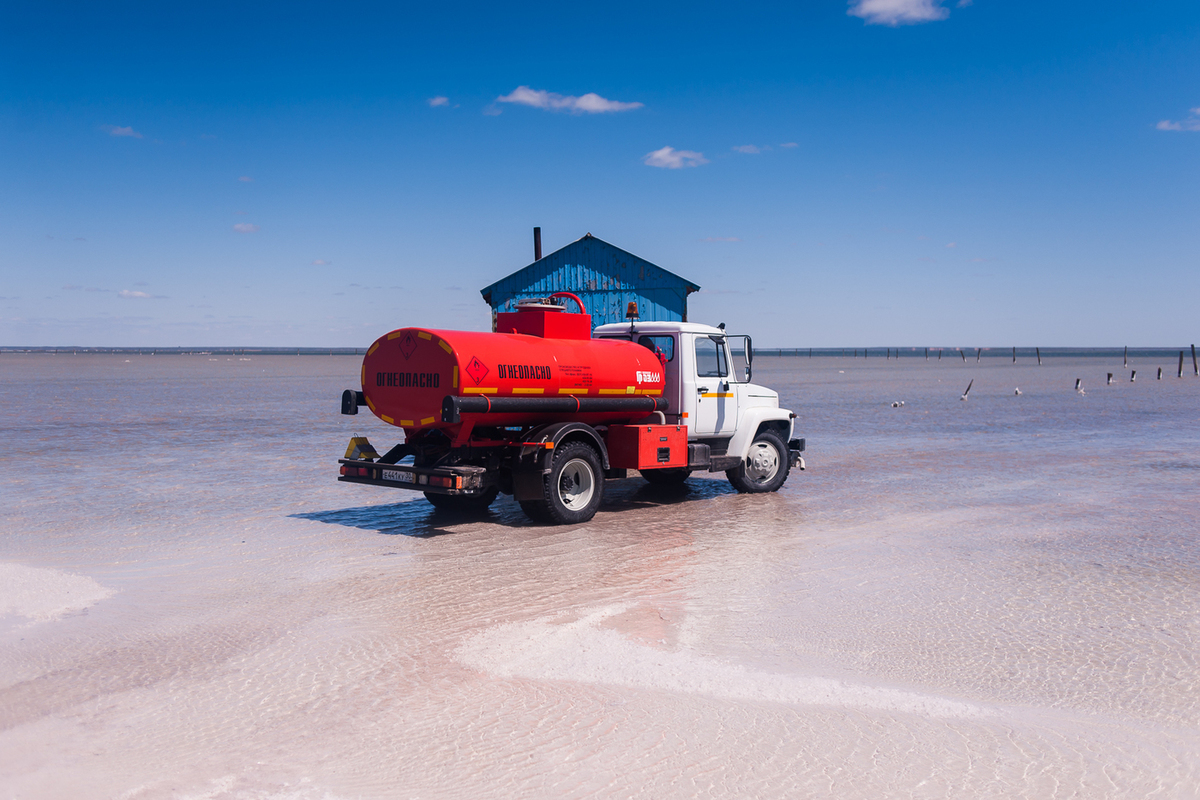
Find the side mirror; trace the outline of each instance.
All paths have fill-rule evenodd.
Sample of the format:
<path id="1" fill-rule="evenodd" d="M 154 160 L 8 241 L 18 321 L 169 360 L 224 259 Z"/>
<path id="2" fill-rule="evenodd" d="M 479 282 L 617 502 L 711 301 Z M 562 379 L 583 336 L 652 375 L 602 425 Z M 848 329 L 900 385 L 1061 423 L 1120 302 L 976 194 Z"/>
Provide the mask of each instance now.
<path id="1" fill-rule="evenodd" d="M 751 338 L 746 335 L 728 337 L 731 339 L 740 338 L 743 342 L 743 346 L 741 350 L 744 360 L 744 373 L 743 382 L 749 382 L 752 376 L 753 347 Z M 731 343 L 731 355 L 736 356 L 737 351 L 732 349 L 732 341 Z M 735 357 L 734 362 L 737 363 Z"/>

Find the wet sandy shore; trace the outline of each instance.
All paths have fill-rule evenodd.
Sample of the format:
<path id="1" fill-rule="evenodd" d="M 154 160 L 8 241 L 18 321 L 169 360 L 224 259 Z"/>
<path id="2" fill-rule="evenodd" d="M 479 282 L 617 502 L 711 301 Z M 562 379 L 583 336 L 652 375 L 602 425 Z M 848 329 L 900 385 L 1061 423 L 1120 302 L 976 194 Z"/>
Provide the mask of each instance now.
<path id="1" fill-rule="evenodd" d="M 1197 797 L 1200 784 L 1200 547 L 1196 500 L 1200 381 L 1191 378 L 1102 386 L 1109 365 L 1085 359 L 1030 365 L 759 358 L 755 374 L 799 412 L 810 468 L 769 497 L 738 496 L 724 480 L 696 476 L 683 491 L 656 490 L 639 481 L 610 484 L 606 505 L 590 525 L 560 528 L 532 525 L 503 497 L 481 521 L 446 515 L 411 495 L 335 483 L 336 459 L 355 432 L 389 445 L 382 422 L 336 415 L 336 397 L 357 375 L 354 358 L 13 357 L 0 377 L 4 500 L 0 528 L 0 796 L 17 798 L 734 797 Z"/>

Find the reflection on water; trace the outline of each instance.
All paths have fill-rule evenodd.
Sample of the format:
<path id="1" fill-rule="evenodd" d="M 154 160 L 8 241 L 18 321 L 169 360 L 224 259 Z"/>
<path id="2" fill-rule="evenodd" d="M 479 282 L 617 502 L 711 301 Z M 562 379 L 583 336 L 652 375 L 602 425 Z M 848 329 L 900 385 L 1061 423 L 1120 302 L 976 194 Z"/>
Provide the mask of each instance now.
<path id="1" fill-rule="evenodd" d="M 394 504 L 356 507 L 307 512 L 289 515 L 295 518 L 374 531 L 382 534 L 424 537 L 451 533 L 453 526 L 484 522 L 508 526 L 526 526 L 539 524 L 528 519 L 513 500 L 501 497 L 485 512 L 437 508 L 417 498 Z M 736 493 L 728 482 L 697 477 L 682 485 L 653 485 L 639 479 L 607 483 L 600 515 L 663 507 Z"/>
<path id="2" fill-rule="evenodd" d="M 182 357 L 35 357 L 4 361 L 0 397 L 44 397 L 44 404 L 0 403 L 6 503 L 0 507 L 0 557 L 11 573 L 37 577 L 19 593 L 0 585 L 0 608 L 24 609 L 16 624 L 0 628 L 0 785 L 6 795 L 193 798 L 892 796 L 1191 797 L 1200 779 L 1200 629 L 1194 599 L 1200 580 L 1200 526 L 1195 517 L 1200 380 L 1103 382 L 1122 366 L 1097 359 L 1046 359 L 1047 365 L 821 358 L 756 358 L 755 376 L 798 412 L 809 468 L 772 496 L 740 496 L 719 476 L 697 476 L 675 489 L 632 480 L 607 484 L 604 506 L 589 525 L 533 525 L 509 497 L 477 516 L 438 511 L 418 495 L 336 482 L 337 459 L 350 435 L 368 434 L 377 447 L 394 445 L 392 430 L 369 417 L 340 417 L 336 397 L 356 379 L 357 359 L 301 357 L 208 362 Z"/>

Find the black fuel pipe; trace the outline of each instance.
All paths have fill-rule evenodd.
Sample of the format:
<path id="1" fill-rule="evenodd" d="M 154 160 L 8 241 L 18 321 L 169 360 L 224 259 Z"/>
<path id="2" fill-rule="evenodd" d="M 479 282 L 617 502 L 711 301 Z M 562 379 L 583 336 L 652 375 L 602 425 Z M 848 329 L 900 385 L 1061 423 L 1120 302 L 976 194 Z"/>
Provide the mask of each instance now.
<path id="1" fill-rule="evenodd" d="M 348 389 L 343 392 L 341 399 L 341 414 L 346 415 L 357 415 L 358 411 L 358 407 L 366 405 L 365 397 L 363 392 Z"/>
<path id="2" fill-rule="evenodd" d="M 669 403 L 665 397 L 639 396 L 597 397 L 496 397 L 478 396 L 464 397 L 451 395 L 444 398 L 442 406 L 442 423 L 453 424 L 461 421 L 461 414 L 542 413 L 640 412 L 648 414 L 658 411 L 668 411 Z"/>

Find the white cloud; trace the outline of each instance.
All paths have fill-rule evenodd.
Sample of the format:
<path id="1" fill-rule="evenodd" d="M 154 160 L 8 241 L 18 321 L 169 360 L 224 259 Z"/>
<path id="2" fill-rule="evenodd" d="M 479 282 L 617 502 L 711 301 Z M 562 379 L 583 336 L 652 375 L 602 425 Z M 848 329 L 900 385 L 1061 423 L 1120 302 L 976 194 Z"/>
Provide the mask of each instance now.
<path id="1" fill-rule="evenodd" d="M 753 145 L 743 145 L 741 146 L 736 146 L 732 147 L 733 151 L 745 154 L 758 154 L 763 151 L 760 147 Z"/>
<path id="2" fill-rule="evenodd" d="M 798 143 L 794 142 L 786 142 L 779 145 L 780 147 L 785 148 L 794 148 L 798 147 Z"/>
<path id="3" fill-rule="evenodd" d="M 954 248 L 958 245 L 957 244 L 956 242 L 951 242 L 947 244 L 944 246 L 947 248 Z"/>
<path id="4" fill-rule="evenodd" d="M 118 297 L 129 299 L 165 299 L 165 297 L 161 295 L 154 295 L 140 291 L 122 290 L 117 293 Z"/>
<path id="5" fill-rule="evenodd" d="M 851 0 L 851 7 L 847 13 L 864 19 L 867 24 L 895 26 L 943 20 L 949 16 L 949 11 L 940 5 L 941 0 Z"/>
<path id="6" fill-rule="evenodd" d="M 495 98 L 497 103 L 511 103 L 554 111 L 568 111 L 572 113 L 600 113 L 626 111 L 642 108 L 643 104 L 639 102 L 624 102 L 609 100 L 594 93 L 588 93 L 578 97 L 562 95 L 542 90 L 535 90 L 523 85 L 518 87 L 509 94 Z"/>
<path id="7" fill-rule="evenodd" d="M 1157 130 L 1170 131 L 1200 131 L 1200 107 L 1190 109 L 1189 115 L 1186 119 L 1179 121 L 1163 120 L 1156 124 Z"/>
<path id="8" fill-rule="evenodd" d="M 119 137 L 130 137 L 139 139 L 143 138 L 143 134 L 134 130 L 129 126 L 122 127 L 109 125 L 102 128 L 107 131 L 110 136 Z"/>
<path id="9" fill-rule="evenodd" d="M 240 182 L 254 182 L 254 178 L 247 176 L 240 176 L 237 180 Z"/>
<path id="10" fill-rule="evenodd" d="M 259 225 L 248 223 L 237 223 L 232 226 L 234 231 L 245 234 L 255 233 L 261 229 Z"/>
<path id="11" fill-rule="evenodd" d="M 317 259 L 310 262 L 314 265 L 321 266 L 330 265 L 332 262 L 322 259 Z"/>
<path id="12" fill-rule="evenodd" d="M 449 103 L 448 97 L 442 96 L 438 96 L 427 99 L 428 105 L 432 107 L 447 106 Z"/>
<path id="13" fill-rule="evenodd" d="M 702 153 L 694 151 L 676 150 L 672 146 L 667 146 L 647 154 L 643 158 L 643 163 L 649 166 L 671 169 L 677 169 L 687 167 L 693 167 L 708 163 L 708 160 L 704 158 Z"/>

